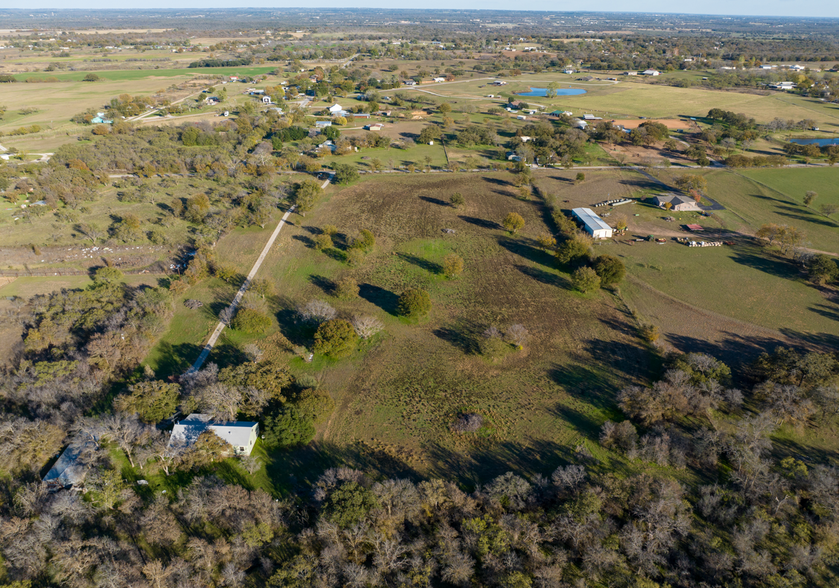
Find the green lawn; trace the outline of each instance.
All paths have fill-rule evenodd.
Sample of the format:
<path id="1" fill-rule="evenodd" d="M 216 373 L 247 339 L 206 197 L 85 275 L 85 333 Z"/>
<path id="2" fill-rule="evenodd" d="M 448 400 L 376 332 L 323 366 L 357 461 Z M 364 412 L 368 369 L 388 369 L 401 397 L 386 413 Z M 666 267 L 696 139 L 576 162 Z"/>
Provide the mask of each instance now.
<path id="1" fill-rule="evenodd" d="M 756 231 L 763 224 L 772 223 L 789 225 L 798 228 L 805 236 L 805 245 L 814 249 L 839 253 L 839 223 L 822 215 L 816 209 L 803 206 L 803 196 L 807 190 L 815 189 L 820 195 L 813 205 L 825 203 L 839 203 L 839 198 L 831 187 L 839 178 L 839 169 L 825 168 L 790 168 L 767 170 L 751 170 L 743 172 L 713 171 L 706 174 L 708 182 L 708 194 L 728 209 L 717 214 L 733 229 Z"/>

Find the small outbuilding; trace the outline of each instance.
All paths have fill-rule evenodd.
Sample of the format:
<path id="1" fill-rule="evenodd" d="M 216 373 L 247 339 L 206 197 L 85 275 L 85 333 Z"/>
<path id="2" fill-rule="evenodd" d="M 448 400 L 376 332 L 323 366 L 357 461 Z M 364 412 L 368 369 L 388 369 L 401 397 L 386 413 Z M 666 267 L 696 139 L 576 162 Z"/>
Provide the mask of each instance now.
<path id="1" fill-rule="evenodd" d="M 87 466 L 79 461 L 80 456 L 85 450 L 92 449 L 95 443 L 92 439 L 85 441 L 71 443 L 62 453 L 57 461 L 44 477 L 43 481 L 50 490 L 71 489 L 80 485 L 84 480 L 88 470 Z"/>
<path id="2" fill-rule="evenodd" d="M 601 219 L 598 215 L 588 208 L 576 208 L 572 210 L 572 216 L 582 223 L 584 230 L 596 239 L 604 239 L 611 238 L 613 234 L 613 229 Z"/>
<path id="3" fill-rule="evenodd" d="M 343 111 L 343 107 L 339 104 L 335 103 L 327 109 L 332 114 L 337 114 Z"/>

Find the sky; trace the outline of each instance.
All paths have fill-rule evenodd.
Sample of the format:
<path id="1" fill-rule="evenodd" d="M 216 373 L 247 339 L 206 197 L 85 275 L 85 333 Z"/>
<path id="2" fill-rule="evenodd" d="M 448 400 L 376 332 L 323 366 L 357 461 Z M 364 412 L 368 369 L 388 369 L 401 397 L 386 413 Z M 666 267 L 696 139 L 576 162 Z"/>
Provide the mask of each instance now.
<path id="1" fill-rule="evenodd" d="M 515 8 L 527 10 L 576 11 L 652 12 L 727 15 L 839 17 L 839 0 L 741 0 L 734 2 L 727 0 L 705 0 L 701 2 L 685 2 L 677 3 L 670 0 L 590 0 L 586 3 L 551 0 L 530 0 Z M 288 0 L 145 0 L 139 4 L 143 9 L 176 8 L 204 9 L 208 8 L 287 7 L 304 7 L 310 9 L 320 7 L 367 7 L 371 8 L 480 9 L 507 10 L 512 6 L 508 0 Z M 88 9 L 127 8 L 127 4 L 110 0 L 32 0 L 23 4 L 18 0 L 0 0 L 0 8 L 45 9 L 64 9 L 81 8 Z"/>

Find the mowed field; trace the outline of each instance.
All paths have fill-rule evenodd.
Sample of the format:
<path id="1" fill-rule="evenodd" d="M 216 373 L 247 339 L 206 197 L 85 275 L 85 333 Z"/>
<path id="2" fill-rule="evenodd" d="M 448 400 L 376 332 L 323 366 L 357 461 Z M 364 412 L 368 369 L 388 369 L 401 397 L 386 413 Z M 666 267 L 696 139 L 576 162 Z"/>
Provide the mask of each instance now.
<path id="1" fill-rule="evenodd" d="M 633 172 L 588 172 L 585 183 L 574 186 L 572 172 L 555 172 L 538 176 L 537 186 L 566 212 L 577 206 L 587 206 L 606 198 L 632 197 L 641 199 L 636 204 L 596 210 L 611 223 L 618 214 L 627 218 L 628 236 L 598 245 L 594 249 L 622 257 L 631 278 L 620 288 L 632 308 L 639 310 L 642 320 L 658 325 L 668 346 L 686 352 L 702 349 L 734 364 L 760 351 L 759 346 L 796 340 L 824 347 L 839 343 L 839 310 L 833 292 L 812 287 L 799 265 L 758 245 L 750 237 L 765 222 L 793 224 L 807 235 L 812 247 L 838 252 L 837 227 L 823 223 L 824 217 L 808 212 L 802 203 L 780 201 L 777 192 L 771 198 L 756 190 L 763 188 L 747 179 L 727 171 L 708 172 L 709 194 L 730 209 L 716 212 L 711 218 L 695 213 L 667 213 L 643 201 L 664 188 Z M 733 240 L 736 245 L 711 248 L 689 248 L 672 240 L 676 235 L 709 240 Z M 669 238 L 665 245 L 634 241 L 651 234 Z M 683 225 L 696 222 L 707 229 L 702 235 L 688 234 Z M 810 169 L 780 171 L 781 173 L 822 171 Z M 678 218 L 674 223 L 663 220 L 671 215 Z"/>
<path id="2" fill-rule="evenodd" d="M 272 302 L 280 330 L 295 344 L 311 345 L 311 334 L 295 320 L 295 307 L 312 299 L 328 300 L 345 317 L 358 314 L 377 316 L 385 325 L 385 332 L 348 359 L 336 362 L 319 359 L 309 365 L 296 358 L 290 362 L 295 373 L 313 373 L 334 398 L 339 408 L 320 431 L 316 445 L 291 456 L 294 467 L 278 475 L 303 476 L 326 463 L 374 464 L 377 469 L 447 473 L 467 483 L 464 472 L 483 477 L 504 471 L 513 464 L 521 471 L 547 472 L 576 446 L 597 433 L 597 427 L 613 414 L 615 391 L 650 374 L 652 356 L 636 336 L 620 302 L 606 291 L 587 297 L 570 291 L 568 274 L 557 269 L 553 258 L 536 247 L 534 238 L 549 231 L 542 202 L 518 200 L 509 174 L 412 175 L 373 177 L 326 197 L 311 214 L 293 217 L 294 224 L 281 234 L 276 252 L 260 270 L 275 282 L 279 294 Z M 515 323 L 523 324 L 533 337 L 525 347 L 493 362 L 476 352 L 481 333 L 491 325 L 503 330 Z M 428 289 L 434 306 L 428 318 L 412 325 L 396 316 L 397 297 L 410 286 Z M 363 227 L 373 231 L 378 242 L 362 266 L 353 269 L 343 262 L 343 242 Z M 465 437 L 451 432 L 450 425 L 461 410 L 478 411 L 488 422 L 482 435 Z M 326 253 L 312 249 L 312 237 L 327 223 L 339 228 L 338 247 Z M 343 302 L 330 294 L 333 281 L 349 275 L 360 283 L 360 298 Z M 442 258 L 451 251 L 463 257 L 466 268 L 461 277 L 449 281 L 439 274 Z M 498 224 L 512 210 L 522 215 L 527 223 L 521 234 L 510 236 Z M 459 210 L 447 205 L 453 192 L 462 192 L 467 204 Z"/>
<path id="3" fill-rule="evenodd" d="M 699 88 L 684 88 L 630 81 L 624 77 L 616 84 L 602 81 L 578 82 L 575 75 L 541 73 L 506 79 L 507 85 L 499 87 L 489 85 L 488 79 L 424 86 L 419 89 L 448 97 L 464 99 L 483 97 L 492 94 L 506 101 L 509 96 L 529 103 L 545 105 L 548 112 L 557 109 L 569 110 L 577 114 L 588 113 L 611 118 L 669 118 L 705 116 L 710 109 L 719 108 L 745 114 L 763 124 L 776 118 L 800 120 L 813 118 L 823 130 L 839 130 L 839 107 L 821 102 L 817 99 L 775 92 L 764 94 L 718 91 Z M 546 87 L 549 82 L 558 82 L 560 88 L 577 88 L 586 90 L 586 94 L 551 98 L 517 96 L 516 92 L 525 92 L 532 87 Z"/>

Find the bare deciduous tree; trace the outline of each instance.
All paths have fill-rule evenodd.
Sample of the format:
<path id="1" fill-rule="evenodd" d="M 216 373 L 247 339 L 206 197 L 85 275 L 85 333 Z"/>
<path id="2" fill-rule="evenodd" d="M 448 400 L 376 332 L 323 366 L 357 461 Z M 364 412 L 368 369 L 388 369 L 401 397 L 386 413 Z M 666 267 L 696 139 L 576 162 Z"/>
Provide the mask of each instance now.
<path id="1" fill-rule="evenodd" d="M 357 316 L 359 315 L 353 317 L 351 323 L 358 336 L 363 339 L 367 339 L 373 336 L 383 330 L 384 326 L 382 322 L 374 317 L 368 316 Z"/>
<path id="2" fill-rule="evenodd" d="M 331 320 L 337 316 L 337 312 L 332 306 L 325 302 L 316 299 L 310 301 L 304 305 L 299 306 L 297 310 L 301 320 L 317 324 Z"/>

